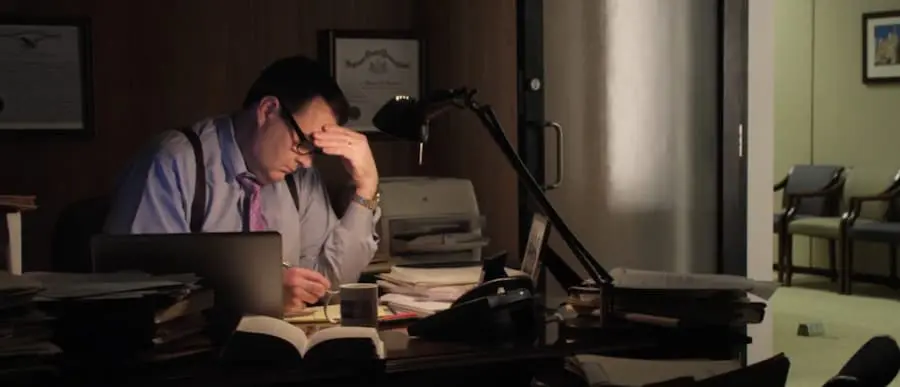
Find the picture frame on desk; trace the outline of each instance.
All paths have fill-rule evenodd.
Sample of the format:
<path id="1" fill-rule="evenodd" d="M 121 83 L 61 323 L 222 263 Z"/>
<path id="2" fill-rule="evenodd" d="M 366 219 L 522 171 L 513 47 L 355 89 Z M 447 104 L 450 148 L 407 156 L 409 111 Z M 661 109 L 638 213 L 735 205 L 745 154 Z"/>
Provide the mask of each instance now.
<path id="1" fill-rule="evenodd" d="M 541 259 L 541 253 L 548 242 L 551 229 L 549 219 L 542 214 L 534 213 L 533 216 L 528 238 L 522 260 L 522 265 L 520 270 L 528 275 L 532 280 L 537 285 L 541 269 L 542 264 Z"/>
<path id="2" fill-rule="evenodd" d="M 866 13 L 862 14 L 862 76 L 864 84 L 879 84 L 900 82 L 900 10 L 892 11 Z"/>
<path id="3" fill-rule="evenodd" d="M 395 138 L 377 129 L 372 122 L 374 115 L 393 96 L 404 95 L 419 99 L 425 91 L 425 41 L 412 31 L 398 30 L 340 30 L 330 29 L 318 31 L 318 59 L 328 70 L 341 88 L 350 103 L 349 119 L 345 126 L 365 134 L 372 140 L 390 140 Z"/>
<path id="4" fill-rule="evenodd" d="M 91 20 L 85 17 L 57 18 L 6 16 L 0 15 L 0 85 L 4 85 L 0 90 L 0 139 L 41 139 L 56 138 L 92 139 L 95 134 L 93 105 L 94 101 L 91 36 Z"/>

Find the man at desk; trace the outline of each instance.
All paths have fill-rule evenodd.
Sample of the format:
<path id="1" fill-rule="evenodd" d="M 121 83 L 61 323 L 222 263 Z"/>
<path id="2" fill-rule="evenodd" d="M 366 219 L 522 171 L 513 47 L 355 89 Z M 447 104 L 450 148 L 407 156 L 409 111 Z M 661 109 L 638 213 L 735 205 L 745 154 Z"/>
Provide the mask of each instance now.
<path id="1" fill-rule="evenodd" d="M 205 213 L 192 214 L 192 206 L 197 178 L 195 155 L 188 132 L 166 131 L 137 156 L 120 181 L 104 231 L 113 234 L 262 231 L 279 231 L 282 236 L 285 263 L 291 267 L 285 270 L 283 279 L 287 309 L 301 308 L 320 299 L 333 284 L 355 281 L 374 256 L 377 246 L 374 226 L 380 216 L 377 169 L 365 135 L 339 126 L 347 120 L 348 102 L 335 81 L 312 60 L 297 56 L 278 60 L 264 69 L 249 90 L 240 111 L 199 121 L 187 130 L 196 134 L 204 156 L 206 189 Z M 314 152 L 341 157 L 355 184 L 356 192 L 343 217 L 338 219 L 331 206 L 321 177 L 313 165 Z M 295 182 L 296 198 L 287 185 Z"/>

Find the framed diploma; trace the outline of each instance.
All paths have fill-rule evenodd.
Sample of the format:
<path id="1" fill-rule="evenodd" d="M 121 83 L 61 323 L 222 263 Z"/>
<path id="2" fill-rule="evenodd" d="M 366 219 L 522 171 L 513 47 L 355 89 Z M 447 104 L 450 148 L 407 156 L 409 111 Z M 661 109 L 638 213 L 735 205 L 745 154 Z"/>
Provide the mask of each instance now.
<path id="1" fill-rule="evenodd" d="M 93 123 L 90 33 L 90 21 L 83 18 L 71 19 L 23 18 L 0 17 L 0 137 L 7 138 L 58 136 L 91 138 L 94 133 Z"/>
<path id="2" fill-rule="evenodd" d="M 391 98 L 397 95 L 404 95 L 419 98 L 424 89 L 423 55 L 423 41 L 411 32 L 401 31 L 368 31 L 324 30 L 319 32 L 318 39 L 319 60 L 329 69 L 349 101 L 350 109 L 347 127 L 367 134 L 371 138 L 385 139 L 390 138 L 372 125 L 372 119 L 377 111 Z"/>

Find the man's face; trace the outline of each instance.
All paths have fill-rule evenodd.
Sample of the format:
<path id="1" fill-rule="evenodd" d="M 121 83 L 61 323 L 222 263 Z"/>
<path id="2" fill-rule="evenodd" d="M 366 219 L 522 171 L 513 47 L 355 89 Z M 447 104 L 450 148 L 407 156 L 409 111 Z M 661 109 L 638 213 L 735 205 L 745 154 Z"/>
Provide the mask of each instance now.
<path id="1" fill-rule="evenodd" d="M 257 162 L 255 166 L 257 177 L 264 184 L 280 181 L 284 179 L 286 175 L 292 173 L 301 167 L 308 168 L 312 165 L 313 147 L 306 139 L 311 140 L 312 133 L 322 130 L 323 126 L 336 124 L 335 115 L 324 99 L 317 97 L 313 99 L 304 107 L 290 117 L 296 123 L 305 139 L 301 137 L 287 119 L 278 100 L 274 98 L 266 97 L 260 103 L 257 109 L 259 129 L 253 152 Z"/>

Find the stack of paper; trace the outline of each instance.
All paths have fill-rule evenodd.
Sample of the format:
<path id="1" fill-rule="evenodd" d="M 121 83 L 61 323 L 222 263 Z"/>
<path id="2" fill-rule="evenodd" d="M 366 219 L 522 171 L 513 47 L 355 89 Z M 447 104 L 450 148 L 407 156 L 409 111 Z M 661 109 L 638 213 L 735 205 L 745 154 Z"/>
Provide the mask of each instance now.
<path id="1" fill-rule="evenodd" d="M 46 369 L 55 355 L 59 353 L 60 349 L 50 342 L 53 331 L 51 318 L 37 309 L 33 301 L 36 295 L 43 289 L 41 283 L 30 279 L 4 272 L 0 272 L 0 380 L 6 380 L 14 373 L 26 372 L 32 373 L 40 369 Z"/>
<path id="2" fill-rule="evenodd" d="M 408 295 L 397 293 L 389 293 L 381 296 L 381 302 L 385 303 L 395 311 L 400 312 L 411 312 L 421 317 L 428 316 L 433 314 L 450 308 L 453 302 L 445 301 L 432 301 L 427 298 Z"/>
<path id="3" fill-rule="evenodd" d="M 742 277 L 726 275 L 700 274 L 685 274 L 616 268 L 609 273 L 615 278 L 615 300 L 613 305 L 615 313 L 630 320 L 675 326 L 742 326 L 761 323 L 765 314 L 765 303 L 750 300 L 748 293 L 767 300 L 775 291 L 778 285 L 770 282 L 755 281 Z"/>
<path id="4" fill-rule="evenodd" d="M 166 351 L 203 334 L 208 325 L 203 312 L 211 308 L 214 302 L 212 290 L 199 286 L 200 278 L 192 274 L 157 276 L 136 272 L 102 274 L 44 273 L 26 273 L 24 277 L 40 281 L 46 289 L 37 298 L 45 308 L 60 320 L 56 332 L 57 341 L 67 355 L 75 354 L 79 357 L 97 355 L 115 355 L 128 356 L 137 354 L 151 356 L 154 351 Z"/>
<path id="5" fill-rule="evenodd" d="M 382 301 L 388 303 L 394 310 L 414 312 L 421 315 L 433 314 L 438 311 L 449 308 L 452 302 L 477 285 L 481 279 L 481 266 L 454 267 L 448 268 L 420 268 L 396 266 L 388 273 L 378 275 L 378 284 L 387 294 L 381 297 Z M 522 271 L 506 268 L 508 276 L 525 275 Z"/>
<path id="6" fill-rule="evenodd" d="M 33 210 L 37 208 L 35 196 L 4 195 L 0 195 L 0 213 L 5 214 L 5 221 L 7 232 L 6 261 L 5 270 L 13 274 L 22 274 L 22 216 L 21 212 L 28 210 Z"/>
<path id="7" fill-rule="evenodd" d="M 0 208 L 4 208 L 17 211 L 32 210 L 37 208 L 36 201 L 36 197 L 32 195 L 31 196 L 11 195 L 0 195 Z"/>

